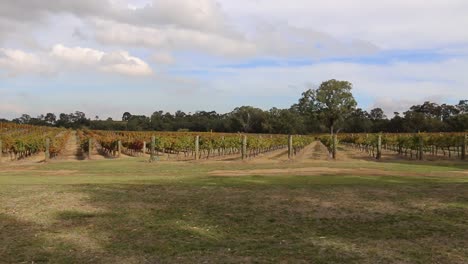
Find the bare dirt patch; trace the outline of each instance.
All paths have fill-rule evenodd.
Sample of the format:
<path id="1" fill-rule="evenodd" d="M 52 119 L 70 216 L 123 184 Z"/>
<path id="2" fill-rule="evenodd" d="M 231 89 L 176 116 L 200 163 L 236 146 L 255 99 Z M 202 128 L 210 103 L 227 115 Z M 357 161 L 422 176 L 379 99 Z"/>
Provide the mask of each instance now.
<path id="1" fill-rule="evenodd" d="M 334 175 L 339 174 L 343 175 L 378 176 L 390 176 L 401 175 L 402 172 L 388 171 L 381 170 L 377 169 L 359 168 L 355 169 L 337 168 L 319 167 L 309 167 L 305 168 L 299 168 L 277 169 L 265 169 L 243 170 L 216 170 L 209 173 L 210 175 L 217 176 L 248 176 L 257 175 L 261 176 L 276 175 L 298 175 L 303 176 L 326 175 Z M 412 173 L 404 172 L 402 173 L 406 175 L 411 176 L 423 176 L 436 175 L 432 173 L 430 174 L 416 173 Z"/>

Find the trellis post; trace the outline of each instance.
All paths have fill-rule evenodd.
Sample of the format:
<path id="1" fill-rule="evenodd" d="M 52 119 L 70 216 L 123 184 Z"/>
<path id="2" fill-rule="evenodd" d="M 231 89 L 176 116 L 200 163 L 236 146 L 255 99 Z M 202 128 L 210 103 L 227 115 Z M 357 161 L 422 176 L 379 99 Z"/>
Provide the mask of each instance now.
<path id="1" fill-rule="evenodd" d="M 419 135 L 419 154 L 418 156 L 419 160 L 423 160 L 423 150 L 424 144 L 422 135 Z"/>
<path id="2" fill-rule="evenodd" d="M 89 138 L 88 143 L 88 159 L 91 160 L 92 158 L 93 143 L 93 139 L 91 138 Z"/>
<path id="3" fill-rule="evenodd" d="M 377 152 L 376 159 L 380 160 L 382 155 L 382 136 L 380 133 L 378 136 L 377 148 Z"/>
<path id="4" fill-rule="evenodd" d="M 290 135 L 288 137 L 288 158 L 291 159 L 292 159 L 293 153 L 293 137 L 294 136 Z"/>
<path id="5" fill-rule="evenodd" d="M 48 138 L 46 138 L 45 147 L 45 162 L 48 162 L 50 158 L 50 139 Z"/>
<path id="6" fill-rule="evenodd" d="M 200 136 L 197 135 L 195 138 L 195 160 L 199 160 L 199 146 Z"/>
<path id="7" fill-rule="evenodd" d="M 242 146 L 241 151 L 242 149 L 242 160 L 245 160 L 247 157 L 247 137 L 245 134 L 242 139 Z"/>
<path id="8" fill-rule="evenodd" d="M 153 162 L 155 159 L 155 146 L 156 140 L 155 136 L 153 136 L 151 137 L 150 154 L 150 162 Z"/>
<path id="9" fill-rule="evenodd" d="M 336 159 L 337 149 L 337 134 L 334 134 L 332 138 L 332 158 L 335 159 Z"/>
<path id="10" fill-rule="evenodd" d="M 468 134 L 465 134 L 462 139 L 462 149 L 461 158 L 462 160 L 466 160 L 466 154 L 468 138 Z M 1 146 L 1 142 L 0 144 Z"/>

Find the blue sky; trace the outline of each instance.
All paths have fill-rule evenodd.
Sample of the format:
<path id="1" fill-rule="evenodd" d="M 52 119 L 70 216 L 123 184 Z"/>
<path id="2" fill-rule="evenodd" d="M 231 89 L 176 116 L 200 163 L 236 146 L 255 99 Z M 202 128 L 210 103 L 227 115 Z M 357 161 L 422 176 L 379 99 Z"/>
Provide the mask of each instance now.
<path id="1" fill-rule="evenodd" d="M 453 103 L 468 98 L 468 31 L 464 30 L 468 22 L 468 2 L 463 0 L 415 0 L 411 1 L 331 0 L 321 3 L 305 0 L 248 0 L 113 0 L 105 1 L 83 0 L 28 0 L 0 1 L 0 117 L 13 118 L 25 113 L 36 115 L 48 112 L 70 112 L 81 110 L 92 116 L 119 118 L 125 110 L 137 114 L 150 114 L 156 110 L 193 112 L 199 110 L 214 110 L 225 113 L 237 106 L 251 105 L 266 109 L 273 107 L 285 108 L 296 102 L 304 90 L 318 87 L 322 81 L 334 78 L 351 81 L 354 86 L 353 92 L 360 106 L 366 110 L 379 106 L 390 114 L 426 100 Z"/>

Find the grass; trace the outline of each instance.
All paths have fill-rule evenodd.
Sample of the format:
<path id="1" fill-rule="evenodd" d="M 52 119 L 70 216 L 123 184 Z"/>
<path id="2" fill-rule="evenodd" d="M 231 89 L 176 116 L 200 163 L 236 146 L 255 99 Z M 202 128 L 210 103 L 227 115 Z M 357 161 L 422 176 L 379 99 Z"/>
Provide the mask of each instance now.
<path id="1" fill-rule="evenodd" d="M 0 262 L 9 263 L 168 263 L 268 263 L 275 262 L 298 263 L 466 263 L 468 256 L 468 175 L 460 173 L 467 170 L 467 163 L 391 163 L 356 161 L 273 164 L 231 163 L 147 163 L 140 159 L 54 163 L 24 167 L 1 165 L 0 170 Z M 287 172 L 283 175 L 210 176 L 209 171 L 290 168 L 299 168 L 307 166 L 354 169 L 365 168 L 392 172 L 387 176 L 359 175 L 359 170 L 348 174 L 298 176 Z"/>

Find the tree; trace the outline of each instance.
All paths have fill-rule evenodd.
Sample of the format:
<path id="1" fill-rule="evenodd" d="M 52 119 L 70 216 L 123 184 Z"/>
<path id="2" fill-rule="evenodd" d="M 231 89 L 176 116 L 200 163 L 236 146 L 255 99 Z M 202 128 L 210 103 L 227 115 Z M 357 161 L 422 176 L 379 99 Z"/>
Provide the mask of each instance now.
<path id="1" fill-rule="evenodd" d="M 337 122 L 346 118 L 349 117 L 356 107 L 357 104 L 351 92 L 352 88 L 352 83 L 345 81 L 338 81 L 334 79 L 322 83 L 316 92 L 316 99 L 318 108 L 323 119 L 327 124 L 330 130 L 331 134 L 333 134 Z"/>
<path id="2" fill-rule="evenodd" d="M 122 117 L 122 121 L 129 121 L 132 116 L 132 114 L 128 112 L 125 112 Z"/>
<path id="3" fill-rule="evenodd" d="M 289 110 L 291 112 L 295 114 L 293 115 L 298 115 L 302 119 L 303 125 L 302 129 L 309 132 L 322 132 L 327 129 L 320 123 L 319 117 L 319 108 L 318 103 L 316 98 L 316 94 L 317 90 L 313 89 L 309 89 L 303 93 L 297 104 L 292 105 Z"/>
<path id="4" fill-rule="evenodd" d="M 300 115 L 295 112 L 288 109 L 283 109 L 271 108 L 268 113 L 268 120 L 265 125 L 268 129 L 268 132 L 274 134 L 278 133 L 285 134 L 304 134 L 304 124 L 302 119 Z"/>
<path id="5" fill-rule="evenodd" d="M 371 110 L 369 115 L 372 120 L 380 120 L 385 119 L 387 118 L 384 112 L 381 108 L 375 108 Z"/>
<path id="6" fill-rule="evenodd" d="M 52 113 L 47 113 L 45 116 L 44 120 L 50 125 L 54 125 L 56 121 L 56 115 Z"/>
<path id="7" fill-rule="evenodd" d="M 319 106 L 317 104 L 317 90 L 312 89 L 308 89 L 308 90 L 302 93 L 302 95 L 297 104 L 295 104 L 290 108 L 294 109 L 302 115 L 308 115 L 313 114 L 317 112 Z"/>
<path id="8" fill-rule="evenodd" d="M 250 133 L 263 133 L 266 129 L 266 118 L 267 118 L 266 114 L 263 110 L 249 106 L 243 106 L 234 109 L 230 114 L 233 126 L 232 128 L 234 131 Z"/>
<path id="9" fill-rule="evenodd" d="M 367 132 L 371 132 L 372 122 L 369 118 L 369 114 L 365 111 L 360 108 L 357 108 L 357 109 L 353 111 L 351 115 L 346 119 L 346 122 L 344 122 L 344 128 L 346 132 L 352 133 Z"/>
<path id="10" fill-rule="evenodd" d="M 468 114 L 468 100 L 460 100 L 458 105 L 456 106 L 462 115 L 463 114 Z"/>
<path id="11" fill-rule="evenodd" d="M 19 124 L 29 124 L 31 120 L 31 116 L 27 114 L 23 114 L 20 118 L 17 118 L 12 121 Z"/>

